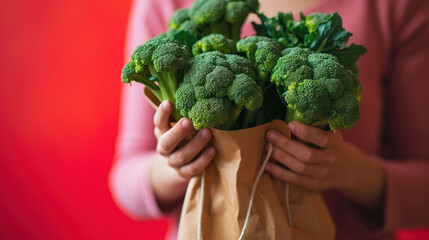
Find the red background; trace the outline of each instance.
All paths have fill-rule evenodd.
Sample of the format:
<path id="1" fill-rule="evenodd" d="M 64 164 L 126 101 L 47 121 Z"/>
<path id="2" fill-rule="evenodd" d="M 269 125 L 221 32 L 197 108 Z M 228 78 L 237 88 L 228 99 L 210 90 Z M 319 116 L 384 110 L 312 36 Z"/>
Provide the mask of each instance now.
<path id="1" fill-rule="evenodd" d="M 21 0 L 0 0 L 0 136 L 0 239 L 163 239 L 168 225 L 166 221 L 133 221 L 122 213 L 113 203 L 107 184 L 107 176 L 111 166 L 118 121 L 120 87 L 120 74 L 123 63 L 124 39 L 128 13 L 131 1 L 103 0 L 45 0 L 41 1 Z"/>
<path id="2" fill-rule="evenodd" d="M 124 215 L 113 203 L 107 184 L 107 176 L 111 166 L 118 121 L 120 87 L 120 73 L 123 63 L 124 39 L 128 12 L 132 1 L 98 0 L 45 0 L 41 1 L 19 0 L 10 1 L 0 0 L 0 195 L 0 239 L 163 239 L 169 223 L 165 220 L 135 221 Z M 399 231 L 400 239 L 429 239 L 429 231 Z"/>

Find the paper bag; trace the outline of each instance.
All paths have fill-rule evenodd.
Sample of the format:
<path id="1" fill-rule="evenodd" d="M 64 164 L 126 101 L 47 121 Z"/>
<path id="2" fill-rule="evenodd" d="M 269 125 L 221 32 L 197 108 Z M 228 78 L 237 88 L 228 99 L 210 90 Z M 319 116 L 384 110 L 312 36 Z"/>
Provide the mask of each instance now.
<path id="1" fill-rule="evenodd" d="M 270 123 L 247 129 L 230 131 L 211 129 L 213 136 L 211 144 L 216 150 L 216 154 L 213 160 L 207 167 L 204 174 L 192 178 L 188 186 L 181 213 L 178 234 L 178 240 L 191 240 L 195 239 L 214 240 L 222 240 L 239 239 L 244 225 L 251 197 L 251 191 L 265 154 L 265 137 L 267 130 L 274 129 L 290 137 L 290 132 L 285 121 L 275 120 Z M 303 239 L 328 240 L 335 238 L 335 227 L 323 199 L 319 193 L 305 190 L 295 185 L 289 184 L 275 178 L 264 172 L 261 177 L 256 187 L 250 212 L 242 239 L 263 240 L 286 239 L 299 240 Z M 145 89 L 145 96 L 156 106 L 160 103 L 149 91 Z M 202 192 L 202 179 L 204 179 L 204 191 Z"/>

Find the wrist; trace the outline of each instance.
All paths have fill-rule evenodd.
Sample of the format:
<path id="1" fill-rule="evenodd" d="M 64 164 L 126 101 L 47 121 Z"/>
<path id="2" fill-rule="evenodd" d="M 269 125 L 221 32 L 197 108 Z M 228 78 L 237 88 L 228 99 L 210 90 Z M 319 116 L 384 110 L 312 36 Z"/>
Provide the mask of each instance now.
<path id="1" fill-rule="evenodd" d="M 347 174 L 340 188 L 340 190 L 345 197 L 352 201 L 365 207 L 374 208 L 380 205 L 383 198 L 385 179 L 383 167 L 373 161 L 364 153 L 357 149 L 352 145 L 348 145 L 349 158 L 345 160 L 347 163 L 347 170 L 343 172 Z"/>
<path id="2" fill-rule="evenodd" d="M 149 176 L 152 189 L 159 208 L 164 212 L 169 212 L 175 209 L 180 203 L 183 199 L 189 180 L 184 178 L 178 174 L 176 170 L 168 165 L 167 159 L 161 156 L 162 155 L 155 154 L 151 161 Z"/>

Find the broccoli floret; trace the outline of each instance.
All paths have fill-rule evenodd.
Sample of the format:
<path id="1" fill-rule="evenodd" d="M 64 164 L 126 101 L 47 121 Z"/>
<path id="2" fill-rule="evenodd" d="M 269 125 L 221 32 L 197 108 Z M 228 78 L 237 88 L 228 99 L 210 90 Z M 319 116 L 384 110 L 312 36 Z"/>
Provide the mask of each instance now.
<path id="1" fill-rule="evenodd" d="M 241 31 L 241 27 L 249 13 L 256 12 L 259 7 L 259 2 L 256 0 L 196 0 L 190 7 L 189 9 L 179 9 L 173 14 L 169 22 L 169 28 L 173 30 L 182 30 L 187 31 L 192 34 L 198 39 L 204 36 L 216 33 L 221 34 L 230 39 L 233 39 L 235 43 L 240 39 Z M 195 31 L 195 26 L 197 26 L 197 31 Z"/>
<path id="2" fill-rule="evenodd" d="M 238 74 L 242 73 L 248 76 L 253 79 L 257 79 L 252 64 L 245 58 L 238 55 L 230 54 L 226 54 L 226 59 L 229 65 L 231 70 L 234 74 Z"/>
<path id="3" fill-rule="evenodd" d="M 286 122 L 296 120 L 309 125 L 314 124 L 323 125 L 327 123 L 332 130 L 352 127 L 359 117 L 359 107 L 358 102 L 361 97 L 361 89 L 359 81 L 356 75 L 351 71 L 342 66 L 337 58 L 331 54 L 321 53 L 315 53 L 307 49 L 291 48 L 283 51 L 284 56 L 279 59 L 277 64 L 271 77 L 271 81 L 276 84 L 283 93 L 284 99 L 287 105 L 287 111 Z"/>
<path id="4" fill-rule="evenodd" d="M 185 117 L 189 117 L 188 114 L 192 107 L 195 103 L 196 101 L 195 94 L 195 90 L 193 86 L 190 82 L 185 82 L 180 85 L 176 92 L 176 108 L 180 110 L 180 113 Z"/>
<path id="5" fill-rule="evenodd" d="M 139 67 L 136 69 L 136 65 L 132 62 L 127 63 L 122 70 L 122 73 L 121 78 L 123 83 L 131 83 L 131 81 L 134 81 L 147 85 L 150 89 L 155 90 L 158 88 L 155 83 L 154 84 L 151 80 L 151 76 L 152 76 L 148 67 Z"/>
<path id="6" fill-rule="evenodd" d="M 258 5 L 256 5 L 256 9 L 254 3 L 247 1 L 229 1 L 226 6 L 225 20 L 229 25 L 230 34 L 230 38 L 235 39 L 233 40 L 238 41 L 240 38 L 242 25 L 250 12 L 256 11 L 258 7 Z"/>
<path id="7" fill-rule="evenodd" d="M 189 16 L 189 10 L 187 9 L 177 9 L 172 15 L 168 24 L 168 27 L 171 29 L 179 29 L 180 26 L 186 21 L 190 19 Z"/>
<path id="8" fill-rule="evenodd" d="M 312 69 L 309 64 L 307 58 L 302 55 L 285 55 L 279 59 L 275 67 L 271 76 L 271 81 L 278 86 L 283 86 L 286 90 L 292 82 L 301 82 L 306 79 L 310 79 L 313 77 L 313 73 Z"/>
<path id="9" fill-rule="evenodd" d="M 224 98 L 210 98 L 204 99 L 204 98 L 196 101 L 188 113 L 189 118 L 191 119 L 196 129 L 200 129 L 208 127 L 228 128 L 230 127 L 225 124 L 228 120 L 231 109 L 231 103 L 228 99 Z"/>
<path id="10" fill-rule="evenodd" d="M 135 49 L 128 64 L 123 68 L 122 81 L 126 83 L 133 81 L 139 82 L 144 84 L 150 88 L 160 101 L 168 100 L 175 104 L 175 95 L 179 79 L 179 71 L 186 66 L 190 58 L 189 49 L 184 45 L 177 41 L 162 37 L 160 36 L 149 40 Z M 172 115 L 175 120 L 179 120 L 181 117 L 180 113 L 174 108 Z"/>
<path id="11" fill-rule="evenodd" d="M 188 116 L 192 121 L 196 129 L 211 127 L 222 129 L 232 129 L 243 108 L 251 111 L 261 107 L 263 98 L 261 89 L 256 84 L 253 78 L 254 74 L 245 74 L 251 70 L 250 63 L 246 63 L 249 68 L 244 67 L 242 68 L 237 67 L 240 63 L 248 60 L 236 55 L 225 54 L 215 51 L 198 54 L 191 62 L 185 71 L 183 80 L 178 89 L 176 95 L 177 97 L 176 106 L 184 116 Z"/>
<path id="12" fill-rule="evenodd" d="M 313 70 L 314 75 L 313 76 L 314 79 L 327 78 L 332 78 L 341 79 L 342 84 L 343 84 L 346 91 L 353 92 L 355 87 L 356 81 L 358 82 L 357 77 L 351 70 L 348 70 L 341 65 L 336 57 L 330 54 L 322 53 L 315 53 L 308 56 L 308 61 Z"/>
<path id="13" fill-rule="evenodd" d="M 198 24 L 200 31 L 207 35 L 214 33 L 218 33 L 223 35 L 228 38 L 232 39 L 236 42 L 240 39 L 241 31 L 241 27 L 249 13 L 257 11 L 259 5 L 258 1 L 252 0 L 238 0 L 234 1 L 230 0 L 196 0 L 189 9 L 188 14 L 189 18 Z M 180 22 L 182 18 L 178 16 L 184 13 L 177 13 L 171 25 L 177 27 L 174 23 Z"/>
<path id="14" fill-rule="evenodd" d="M 244 106 L 248 110 L 253 111 L 259 108 L 261 105 L 262 92 L 253 79 L 248 76 L 244 74 L 238 74 L 235 78 L 232 83 L 227 90 L 227 94 L 230 100 L 235 102 L 238 106 Z"/>
<path id="15" fill-rule="evenodd" d="M 281 54 L 283 56 L 287 56 L 291 55 L 292 56 L 296 56 L 298 55 L 303 57 L 307 57 L 312 53 L 311 49 L 307 48 L 295 47 L 289 47 L 291 48 L 287 48 L 283 49 L 283 50 Z"/>
<path id="16" fill-rule="evenodd" d="M 333 116 L 329 118 L 328 123 L 331 129 L 351 128 L 355 122 L 359 120 L 359 108 L 358 101 L 355 96 L 351 94 L 347 94 L 342 97 L 331 102 L 331 107 Z"/>
<path id="17" fill-rule="evenodd" d="M 236 53 L 236 49 L 234 41 L 231 39 L 226 38 L 224 35 L 220 34 L 211 34 L 202 38 L 194 44 L 192 51 L 193 51 L 193 55 L 195 56 L 202 53 L 212 51 L 216 51 L 227 54 L 232 54 Z"/>
<path id="18" fill-rule="evenodd" d="M 285 100 L 288 105 L 288 109 L 286 121 L 289 122 L 294 120 L 298 120 L 303 123 L 310 125 L 315 122 L 319 121 L 325 117 L 325 113 L 329 111 L 331 102 L 327 90 L 321 81 L 317 80 L 311 80 L 307 79 L 300 83 L 294 82 L 289 86 L 285 96 Z"/>
<path id="19" fill-rule="evenodd" d="M 237 51 L 245 54 L 255 69 L 258 77 L 258 85 L 263 86 L 269 79 L 274 67 L 275 67 L 279 58 L 281 54 L 282 49 L 280 44 L 270 38 L 266 37 L 258 36 L 253 36 L 242 39 L 237 42 Z"/>

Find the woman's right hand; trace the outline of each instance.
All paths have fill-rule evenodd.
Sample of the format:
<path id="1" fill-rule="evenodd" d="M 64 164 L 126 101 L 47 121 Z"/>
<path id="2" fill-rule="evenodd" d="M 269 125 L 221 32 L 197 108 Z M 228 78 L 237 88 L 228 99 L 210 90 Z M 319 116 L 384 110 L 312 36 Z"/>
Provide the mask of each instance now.
<path id="1" fill-rule="evenodd" d="M 215 151 L 213 147 L 205 148 L 211 138 L 211 133 L 209 129 L 202 129 L 188 142 L 184 142 L 187 135 L 195 131 L 191 120 L 184 118 L 180 119 L 173 127 L 170 127 L 169 120 L 170 114 L 172 110 L 171 102 L 167 101 L 164 101 L 156 112 L 154 118 L 154 122 L 155 126 L 154 133 L 158 141 L 156 151 L 167 159 L 168 165 L 176 170 L 180 176 L 186 179 L 189 179 L 193 176 L 200 174 L 213 158 Z"/>
<path id="2" fill-rule="evenodd" d="M 182 118 L 172 127 L 170 126 L 169 119 L 173 107 L 171 102 L 167 101 L 163 101 L 157 110 L 154 116 L 154 122 L 155 126 L 154 133 L 157 140 L 157 145 L 156 150 L 159 155 L 152 163 L 151 172 L 152 187 L 160 207 L 182 200 L 189 180 L 192 176 L 199 175 L 211 161 L 216 153 L 214 147 L 206 147 L 212 136 L 210 129 L 201 129 L 189 142 L 186 138 L 187 135 L 196 131 L 193 126 L 192 122 L 187 118 Z"/>

